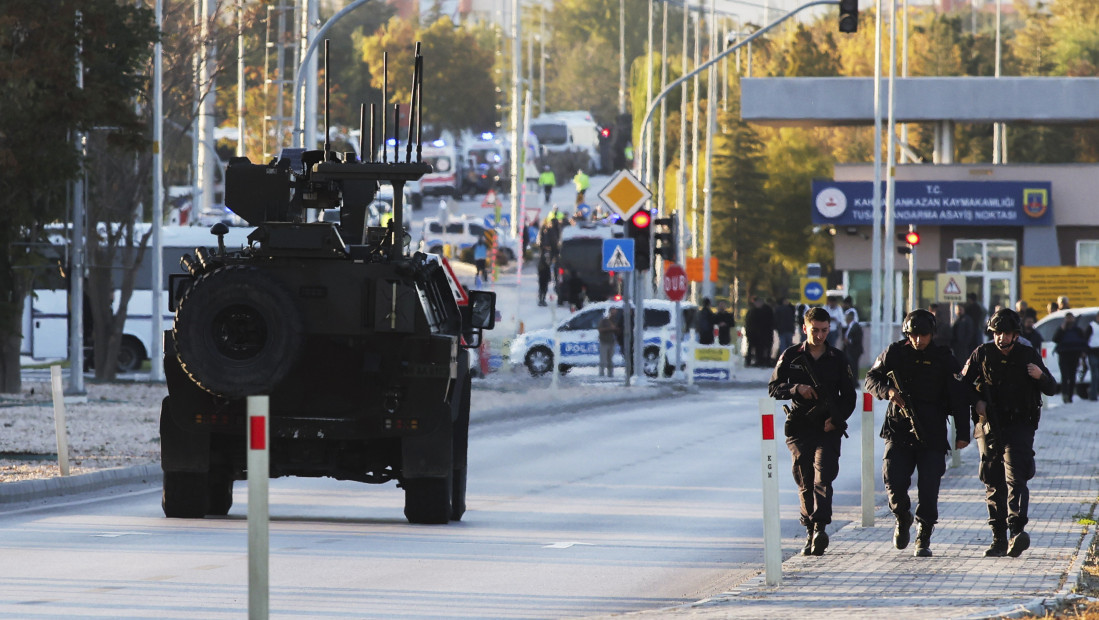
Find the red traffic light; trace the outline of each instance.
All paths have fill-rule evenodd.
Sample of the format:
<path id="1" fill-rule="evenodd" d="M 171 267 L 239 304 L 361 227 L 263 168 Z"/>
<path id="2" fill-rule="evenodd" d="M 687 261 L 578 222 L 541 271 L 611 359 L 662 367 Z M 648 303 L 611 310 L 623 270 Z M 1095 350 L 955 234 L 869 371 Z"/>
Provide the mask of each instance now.
<path id="1" fill-rule="evenodd" d="M 905 234 L 905 242 L 912 246 L 917 246 L 920 242 L 920 234 L 916 231 L 910 231 Z"/>
<path id="2" fill-rule="evenodd" d="M 603 138 L 609 138 L 611 135 L 611 129 L 607 127 L 603 127 L 605 128 L 601 128 L 600 133 Z"/>
<path id="3" fill-rule="evenodd" d="M 632 215 L 631 220 L 634 226 L 639 229 L 647 228 L 651 222 L 651 215 L 649 211 L 645 210 L 640 210 Z"/>

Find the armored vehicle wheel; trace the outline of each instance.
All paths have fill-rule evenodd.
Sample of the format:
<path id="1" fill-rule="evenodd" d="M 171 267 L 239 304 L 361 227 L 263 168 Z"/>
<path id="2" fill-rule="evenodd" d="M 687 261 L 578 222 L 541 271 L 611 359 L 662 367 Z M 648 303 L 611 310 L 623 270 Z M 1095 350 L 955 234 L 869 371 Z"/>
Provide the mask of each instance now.
<path id="1" fill-rule="evenodd" d="M 466 496 L 468 437 L 472 384 L 471 378 L 467 375 L 466 379 L 462 383 L 462 392 L 459 403 L 459 412 L 458 417 L 454 424 L 453 439 L 453 453 L 455 461 L 455 466 L 452 473 L 451 520 L 460 521 L 466 509 Z"/>
<path id="2" fill-rule="evenodd" d="M 453 492 L 452 475 L 441 478 L 418 478 L 406 479 L 401 483 L 405 490 L 405 503 L 404 514 L 409 522 L 415 524 L 445 524 L 449 522 L 451 517 L 451 497 Z"/>
<path id="3" fill-rule="evenodd" d="M 208 512 L 209 499 L 208 490 L 208 478 L 207 474 L 188 472 L 163 472 L 163 485 L 162 506 L 165 516 L 169 518 L 204 518 Z"/>
<path id="4" fill-rule="evenodd" d="M 546 347 L 541 346 L 535 347 L 528 351 L 525 357 L 525 363 L 531 375 L 537 377 L 551 371 L 553 360 L 553 353 Z"/>
<path id="5" fill-rule="evenodd" d="M 208 515 L 224 516 L 228 514 L 233 502 L 233 477 L 227 472 L 212 472 L 208 478 Z"/>
<path id="6" fill-rule="evenodd" d="M 180 303 L 174 326 L 174 333 L 180 364 L 195 383 L 212 394 L 233 398 L 268 392 L 284 378 L 297 360 L 302 346 L 303 332 L 302 319 L 293 299 L 280 282 L 264 272 L 252 267 L 235 265 L 220 268 L 201 277 Z"/>

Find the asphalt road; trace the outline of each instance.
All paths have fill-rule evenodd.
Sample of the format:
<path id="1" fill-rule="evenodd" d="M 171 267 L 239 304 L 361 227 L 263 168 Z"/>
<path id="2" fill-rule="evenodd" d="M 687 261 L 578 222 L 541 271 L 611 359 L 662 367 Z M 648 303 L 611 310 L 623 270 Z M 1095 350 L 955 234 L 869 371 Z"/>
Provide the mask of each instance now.
<path id="1" fill-rule="evenodd" d="M 532 618 L 575 617 L 658 608 L 697 600 L 726 590 L 763 569 L 757 390 L 708 390 L 674 399 L 572 412 L 511 417 L 475 424 L 471 431 L 469 509 L 462 522 L 446 526 L 411 526 L 402 518 L 403 493 L 393 485 L 372 486 L 321 479 L 280 479 L 271 482 L 271 608 L 273 617 L 424 618 Z M 247 485 L 238 481 L 230 516 L 194 521 L 164 519 L 159 506 L 159 486 L 59 502 L 47 507 L 0 513 L 0 617 L 37 618 L 81 617 L 240 618 L 247 608 Z M 848 440 L 835 495 L 841 510 L 852 513 L 859 499 L 858 445 Z M 785 447 L 781 448 L 783 538 L 799 537 L 801 531 Z"/>

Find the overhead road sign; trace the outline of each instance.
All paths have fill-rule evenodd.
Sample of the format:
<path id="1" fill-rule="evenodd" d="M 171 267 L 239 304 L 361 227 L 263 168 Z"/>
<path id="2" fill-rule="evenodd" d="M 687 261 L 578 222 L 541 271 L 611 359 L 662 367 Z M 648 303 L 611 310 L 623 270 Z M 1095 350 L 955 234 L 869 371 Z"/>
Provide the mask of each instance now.
<path id="1" fill-rule="evenodd" d="M 627 170 L 621 170 L 615 175 L 599 194 L 600 198 L 615 212 L 624 219 L 628 218 L 647 201 L 651 198 L 652 194 L 642 183 Z"/>

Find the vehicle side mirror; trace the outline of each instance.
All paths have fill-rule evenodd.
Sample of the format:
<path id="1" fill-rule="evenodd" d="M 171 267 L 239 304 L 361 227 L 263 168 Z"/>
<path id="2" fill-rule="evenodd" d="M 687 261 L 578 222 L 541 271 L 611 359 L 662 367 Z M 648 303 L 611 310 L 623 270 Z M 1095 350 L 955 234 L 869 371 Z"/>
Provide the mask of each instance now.
<path id="1" fill-rule="evenodd" d="M 468 292 L 471 324 L 471 327 L 475 328 L 492 330 L 495 324 L 495 317 L 496 311 L 495 307 L 496 297 L 496 292 L 473 290 Z"/>

